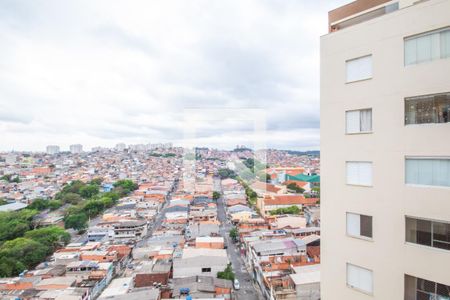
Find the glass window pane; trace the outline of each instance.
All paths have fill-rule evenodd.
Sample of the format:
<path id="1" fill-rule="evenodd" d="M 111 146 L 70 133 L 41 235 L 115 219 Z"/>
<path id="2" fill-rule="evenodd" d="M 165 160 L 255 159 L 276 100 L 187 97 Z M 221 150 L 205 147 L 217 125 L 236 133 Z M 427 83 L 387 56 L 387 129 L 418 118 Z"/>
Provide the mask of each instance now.
<path id="1" fill-rule="evenodd" d="M 360 226 L 361 224 L 361 236 L 372 238 L 372 218 L 371 216 L 361 215 Z"/>
<path id="2" fill-rule="evenodd" d="M 346 166 L 347 168 L 347 184 L 358 184 L 359 182 L 358 167 L 358 163 L 354 162 L 347 162 Z"/>
<path id="3" fill-rule="evenodd" d="M 418 184 L 419 182 L 419 161 L 416 159 L 407 159 L 405 163 L 406 174 L 406 183 L 411 184 Z"/>
<path id="4" fill-rule="evenodd" d="M 417 38 L 417 60 L 420 64 L 422 62 L 430 61 L 432 56 L 431 43 L 431 36 L 429 35 L 424 35 L 426 36 L 421 36 Z"/>
<path id="5" fill-rule="evenodd" d="M 360 111 L 347 111 L 346 114 L 346 132 L 349 133 L 356 133 L 360 132 Z"/>
<path id="6" fill-rule="evenodd" d="M 445 297 L 450 297 L 450 286 L 448 286 L 443 284 L 439 284 L 438 282 L 437 287 L 437 295 Z M 449 298 L 438 298 L 438 300 L 442 300 L 447 299 Z"/>
<path id="7" fill-rule="evenodd" d="M 359 184 L 364 185 L 371 186 L 372 184 L 372 163 L 368 162 L 360 162 L 359 165 Z"/>
<path id="8" fill-rule="evenodd" d="M 422 160 L 418 160 L 419 176 L 418 178 L 419 184 L 424 185 L 432 185 L 433 183 L 433 164 L 432 160 L 420 159 Z"/>
<path id="9" fill-rule="evenodd" d="M 431 47 L 431 60 L 441 59 L 440 58 L 440 50 L 441 52 L 440 42 L 441 38 L 440 37 L 440 32 L 435 33 L 431 34 L 430 33 Z"/>
<path id="10" fill-rule="evenodd" d="M 360 234 L 360 215 L 351 213 L 347 213 L 347 233 L 348 235 L 359 236 Z"/>
<path id="11" fill-rule="evenodd" d="M 366 109 L 360 111 L 360 126 L 361 132 L 368 132 L 372 131 L 372 109 Z"/>
<path id="12" fill-rule="evenodd" d="M 406 241 L 412 243 L 417 243 L 417 233 L 416 235 L 417 229 L 417 223 L 416 219 L 406 217 L 406 224 L 405 228 Z"/>
<path id="13" fill-rule="evenodd" d="M 405 40 L 405 48 L 404 52 L 405 58 L 405 65 L 417 64 L 417 40 L 414 38 L 411 39 Z"/>
<path id="14" fill-rule="evenodd" d="M 450 29 L 442 32 L 441 33 L 441 39 L 440 43 L 441 49 L 441 58 L 446 58 L 450 57 Z"/>
<path id="15" fill-rule="evenodd" d="M 431 235 L 431 221 L 423 220 L 417 220 L 416 242 L 416 243 L 422 245 L 430 246 L 432 245 L 431 240 L 432 240 Z"/>
<path id="16" fill-rule="evenodd" d="M 372 57 L 371 55 L 363 57 L 347 61 L 346 66 L 347 82 L 357 81 L 359 80 L 368 79 L 372 77 Z"/>

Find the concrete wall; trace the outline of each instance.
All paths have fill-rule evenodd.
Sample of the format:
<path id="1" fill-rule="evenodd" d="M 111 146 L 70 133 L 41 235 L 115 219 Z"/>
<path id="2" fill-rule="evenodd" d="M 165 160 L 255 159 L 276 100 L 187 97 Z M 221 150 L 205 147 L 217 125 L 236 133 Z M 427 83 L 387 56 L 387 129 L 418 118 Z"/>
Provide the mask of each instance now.
<path id="1" fill-rule="evenodd" d="M 406 274 L 450 285 L 450 252 L 405 243 L 405 215 L 440 220 L 450 220 L 450 189 L 437 187 L 431 188 L 409 186 L 405 184 L 405 156 L 450 156 L 450 124 L 437 124 L 404 126 L 404 97 L 437 93 L 450 92 L 450 59 L 442 59 L 411 66 L 404 66 L 404 37 L 445 27 L 450 25 L 450 0 L 430 0 L 321 37 L 321 125 L 322 259 L 322 300 L 347 299 L 404 299 L 404 279 Z M 374 270 L 374 292 L 371 296 L 346 287 L 346 262 Z M 345 135 L 345 110 L 373 108 L 373 134 Z M 345 161 L 373 161 L 373 187 L 363 187 L 346 185 Z M 346 236 L 346 212 L 353 212 L 373 216 L 373 241 L 368 241 Z M 373 79 L 346 84 L 345 61 L 368 54 L 373 54 Z"/>

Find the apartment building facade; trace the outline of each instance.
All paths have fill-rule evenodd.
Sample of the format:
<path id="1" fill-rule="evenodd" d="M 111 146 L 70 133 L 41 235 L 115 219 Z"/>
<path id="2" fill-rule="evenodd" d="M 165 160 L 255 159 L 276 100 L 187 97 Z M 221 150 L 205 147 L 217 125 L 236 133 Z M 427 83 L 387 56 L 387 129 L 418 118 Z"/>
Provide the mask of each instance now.
<path id="1" fill-rule="evenodd" d="M 450 299 L 450 39 L 450 0 L 415 1 L 359 0 L 329 12 L 329 33 L 321 38 L 321 120 L 322 264 L 321 285 L 322 299 L 372 299 L 395 300 Z"/>

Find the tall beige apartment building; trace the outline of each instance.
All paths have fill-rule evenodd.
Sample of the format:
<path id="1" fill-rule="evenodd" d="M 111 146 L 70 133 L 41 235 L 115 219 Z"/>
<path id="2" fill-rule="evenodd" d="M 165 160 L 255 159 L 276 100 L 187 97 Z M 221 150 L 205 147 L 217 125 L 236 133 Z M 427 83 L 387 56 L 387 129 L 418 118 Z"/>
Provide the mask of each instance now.
<path id="1" fill-rule="evenodd" d="M 382 300 L 450 300 L 450 0 L 407 1 L 359 0 L 329 12 L 329 33 L 321 38 L 321 93 L 322 229 L 322 269 L 321 288 L 323 300 L 377 299 Z"/>

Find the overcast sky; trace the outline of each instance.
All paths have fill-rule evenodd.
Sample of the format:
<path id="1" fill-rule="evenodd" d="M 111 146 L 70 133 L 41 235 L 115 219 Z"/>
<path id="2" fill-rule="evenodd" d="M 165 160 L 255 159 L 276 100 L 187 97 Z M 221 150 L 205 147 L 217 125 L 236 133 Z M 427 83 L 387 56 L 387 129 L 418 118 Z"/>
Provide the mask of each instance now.
<path id="1" fill-rule="evenodd" d="M 255 140 L 274 148 L 285 149 L 319 149 L 319 36 L 327 33 L 327 11 L 351 1 L 345 0 L 216 0 L 77 1 L 1 0 L 0 6 L 0 150 L 44 150 L 46 145 L 57 144 L 66 150 L 70 144 L 81 143 L 87 149 L 96 146 L 113 146 L 117 143 L 143 143 L 172 142 L 183 146 L 185 139 L 200 146 L 231 148 L 238 144 L 251 145 Z M 254 133 L 255 122 L 260 125 Z"/>

